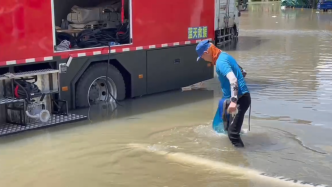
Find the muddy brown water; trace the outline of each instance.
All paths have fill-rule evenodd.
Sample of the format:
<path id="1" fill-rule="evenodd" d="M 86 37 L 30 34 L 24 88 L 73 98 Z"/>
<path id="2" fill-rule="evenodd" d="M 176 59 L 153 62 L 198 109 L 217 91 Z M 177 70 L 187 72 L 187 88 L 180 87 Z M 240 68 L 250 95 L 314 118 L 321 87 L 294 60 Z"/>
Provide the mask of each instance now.
<path id="1" fill-rule="evenodd" d="M 0 186 L 9 187 L 114 187 L 193 187 L 225 187 L 230 186 L 245 187 L 254 186 L 261 187 L 274 184 L 265 184 L 253 178 L 235 175 L 230 173 L 217 171 L 212 168 L 171 161 L 162 156 L 135 150 L 126 146 L 130 143 L 149 144 L 153 149 L 184 153 L 203 158 L 258 170 L 272 175 L 283 176 L 315 183 L 331 185 L 332 122 L 332 53 L 332 14 L 326 13 L 317 14 L 313 11 L 300 9 L 281 11 L 280 4 L 271 3 L 260 5 L 250 5 L 248 12 L 242 13 L 239 41 L 226 46 L 223 49 L 235 57 L 248 73 L 247 81 L 252 95 L 252 130 L 243 136 L 246 148 L 242 150 L 236 150 L 230 144 L 226 136 L 215 134 L 211 129 L 211 123 L 221 95 L 220 86 L 216 78 L 205 82 L 206 90 L 184 91 L 186 92 L 175 91 L 126 101 L 115 110 L 110 106 L 94 106 L 89 112 L 89 121 L 23 133 L 0 139 Z M 244 127 L 247 128 L 247 116 Z"/>

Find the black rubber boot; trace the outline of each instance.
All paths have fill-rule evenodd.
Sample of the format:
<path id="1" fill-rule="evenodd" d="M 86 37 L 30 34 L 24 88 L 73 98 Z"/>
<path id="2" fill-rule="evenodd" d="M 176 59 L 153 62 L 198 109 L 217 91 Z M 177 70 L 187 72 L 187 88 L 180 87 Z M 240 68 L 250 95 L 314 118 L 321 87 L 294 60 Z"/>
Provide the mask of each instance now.
<path id="1" fill-rule="evenodd" d="M 231 140 L 231 144 L 232 143 L 234 147 L 240 148 L 244 148 L 244 143 L 243 143 L 241 138 L 239 138 L 235 140 Z"/>

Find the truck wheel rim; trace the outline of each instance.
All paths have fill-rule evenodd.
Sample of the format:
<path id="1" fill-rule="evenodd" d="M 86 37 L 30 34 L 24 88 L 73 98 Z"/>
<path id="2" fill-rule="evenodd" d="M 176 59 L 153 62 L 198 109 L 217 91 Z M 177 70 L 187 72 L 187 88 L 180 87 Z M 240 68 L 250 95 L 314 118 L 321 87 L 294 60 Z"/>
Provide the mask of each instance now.
<path id="1" fill-rule="evenodd" d="M 90 105 L 95 104 L 96 104 L 107 101 L 109 102 L 113 102 L 116 101 L 112 98 L 114 97 L 116 100 L 117 96 L 117 90 L 116 86 L 114 82 L 111 78 L 108 77 L 108 79 L 106 82 L 106 76 L 102 76 L 97 78 L 96 78 L 89 86 L 87 98 Z M 110 94 L 108 94 L 107 83 L 110 91 Z"/>

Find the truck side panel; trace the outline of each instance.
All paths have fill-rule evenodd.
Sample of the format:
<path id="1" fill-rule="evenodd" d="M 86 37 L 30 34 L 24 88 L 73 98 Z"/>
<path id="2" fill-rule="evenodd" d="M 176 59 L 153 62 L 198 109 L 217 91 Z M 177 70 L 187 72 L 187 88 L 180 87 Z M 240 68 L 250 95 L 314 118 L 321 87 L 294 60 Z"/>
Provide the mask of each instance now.
<path id="1" fill-rule="evenodd" d="M 113 47 L 111 48 L 117 51 L 122 51 L 122 49 L 136 50 L 138 48 L 149 49 L 149 46 L 154 46 L 160 49 L 162 44 L 172 44 L 176 42 L 181 42 L 188 41 L 188 28 L 191 27 L 208 26 L 208 38 L 214 38 L 214 0 L 180 0 L 182 1 L 174 0 L 132 0 L 132 27 L 133 33 L 132 40 L 133 44 L 123 46 Z M 92 54 L 97 49 L 90 49 L 90 50 L 66 52 L 59 53 L 63 58 L 67 58 L 71 55 L 76 55 L 83 52 Z M 106 51 L 108 47 L 97 50 L 102 51 Z"/>
<path id="2" fill-rule="evenodd" d="M 169 43 L 189 40 L 188 39 L 188 28 L 191 27 L 208 26 L 208 37 L 213 39 L 214 33 L 214 0 L 132 0 L 133 8 L 133 43 L 136 45 L 145 45 Z"/>
<path id="3" fill-rule="evenodd" d="M 80 54 L 91 54 L 97 49 L 84 49 L 76 51 L 53 53 L 53 34 L 51 0 L 46 0 L 42 1 L 36 0 L 26 0 L 19 3 L 9 0 L 1 0 L 0 5 L 2 11 L 0 14 L 0 21 L 1 25 L 0 30 L 0 66 L 45 61 L 50 57 L 59 56 L 63 58 L 67 58 L 71 55 L 76 56 L 80 56 Z M 133 44 L 124 46 L 114 47 L 114 49 L 118 49 L 128 48 L 135 50 L 139 47 L 165 44 L 188 41 L 188 27 L 208 26 L 208 38 L 214 38 L 214 0 L 153 0 L 132 0 L 132 16 Z M 107 51 L 107 47 L 103 48 L 99 48 L 98 51 Z"/>
<path id="4" fill-rule="evenodd" d="M 213 78 L 213 68 L 206 63 L 201 61 L 197 63 L 197 55 L 195 51 L 196 44 L 189 46 L 179 47 L 160 50 L 152 50 L 147 52 L 147 93 L 150 94 L 169 90 L 176 89 L 196 83 L 205 80 Z"/>
<path id="5" fill-rule="evenodd" d="M 51 2 L 50 0 L 27 0 L 23 1 L 1 0 L 0 5 L 1 9 L 0 14 L 0 61 L 7 61 L 42 57 L 53 56 L 53 44 L 52 25 Z M 25 64 L 25 61 L 20 62 Z"/>

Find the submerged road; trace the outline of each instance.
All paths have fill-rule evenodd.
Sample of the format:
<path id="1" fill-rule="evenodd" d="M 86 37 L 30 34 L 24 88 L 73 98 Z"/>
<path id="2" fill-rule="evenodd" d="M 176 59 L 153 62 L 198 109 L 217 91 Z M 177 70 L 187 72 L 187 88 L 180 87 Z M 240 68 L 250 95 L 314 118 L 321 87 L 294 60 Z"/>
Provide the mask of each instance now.
<path id="1" fill-rule="evenodd" d="M 240 35 L 238 41 L 222 48 L 235 57 L 248 73 L 247 80 L 252 96 L 252 130 L 242 137 L 247 148 L 240 150 L 233 149 L 226 136 L 215 134 L 211 128 L 211 122 L 214 116 L 221 93 L 217 78 L 204 82 L 205 90 L 181 91 L 170 92 L 126 101 L 115 110 L 112 106 L 95 106 L 89 110 L 89 121 L 28 132 L 0 139 L 0 186 L 7 187 L 167 187 L 258 187 L 291 185 L 291 182 L 274 182 L 260 172 L 270 176 L 283 176 L 301 184 L 298 180 L 319 184 L 332 185 L 331 173 L 332 169 L 332 109 L 332 24 L 332 14 L 326 13 L 317 14 L 313 11 L 300 9 L 281 11 L 280 4 L 271 3 L 260 5 L 250 5 L 248 11 L 243 13 L 240 19 Z M 130 145 L 149 145 L 149 147 L 139 147 L 142 151 Z M 247 118 L 243 128 L 247 128 Z M 165 156 L 165 152 L 174 152 Z"/>

